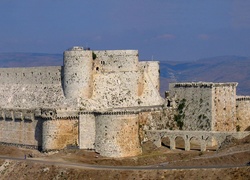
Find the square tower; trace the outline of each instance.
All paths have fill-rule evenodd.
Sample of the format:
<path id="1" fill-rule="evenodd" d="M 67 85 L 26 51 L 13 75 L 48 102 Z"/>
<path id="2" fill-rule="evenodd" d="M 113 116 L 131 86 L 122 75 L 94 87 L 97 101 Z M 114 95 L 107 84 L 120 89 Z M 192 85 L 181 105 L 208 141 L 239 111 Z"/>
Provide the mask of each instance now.
<path id="1" fill-rule="evenodd" d="M 190 83 L 170 83 L 169 89 L 170 93 L 169 95 L 173 105 L 176 107 L 176 111 L 175 120 L 180 129 L 186 130 L 221 131 L 236 131 L 236 89 L 237 83 L 221 83 L 199 82 L 192 82 Z"/>

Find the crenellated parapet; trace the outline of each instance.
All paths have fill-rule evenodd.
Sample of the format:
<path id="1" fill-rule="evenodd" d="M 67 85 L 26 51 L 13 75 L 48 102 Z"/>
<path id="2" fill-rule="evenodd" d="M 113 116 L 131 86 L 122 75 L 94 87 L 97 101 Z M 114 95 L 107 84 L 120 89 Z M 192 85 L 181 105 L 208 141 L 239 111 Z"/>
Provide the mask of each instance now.
<path id="1" fill-rule="evenodd" d="M 206 88 L 221 87 L 226 87 L 228 86 L 235 87 L 239 84 L 235 82 L 225 83 L 221 83 L 205 82 L 186 82 L 182 83 L 170 83 L 173 84 L 175 88 L 180 88 L 180 87 L 184 88 L 188 88 L 192 87 L 199 88 L 197 87 L 202 88 Z"/>
<path id="2" fill-rule="evenodd" d="M 20 120 L 22 121 L 27 120 L 34 121 L 36 117 L 40 117 L 41 116 L 41 112 L 40 109 L 0 109 L 0 119 L 5 120 L 11 120 L 15 121 L 16 120 Z"/>
<path id="3" fill-rule="evenodd" d="M 237 96 L 236 99 L 236 101 L 250 101 L 250 96 Z"/>

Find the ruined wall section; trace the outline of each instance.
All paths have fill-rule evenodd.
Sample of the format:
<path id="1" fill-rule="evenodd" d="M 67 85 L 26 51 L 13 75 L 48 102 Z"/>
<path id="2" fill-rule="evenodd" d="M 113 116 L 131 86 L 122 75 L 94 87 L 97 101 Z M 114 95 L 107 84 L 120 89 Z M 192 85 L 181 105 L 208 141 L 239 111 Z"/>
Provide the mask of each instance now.
<path id="1" fill-rule="evenodd" d="M 120 113 L 108 114 L 100 114 L 96 116 L 96 132 L 95 147 L 95 151 L 99 153 L 103 156 L 114 157 L 122 157 L 135 156 L 141 154 L 141 148 L 139 140 L 138 131 L 138 114 L 126 114 L 126 112 Z"/>
<path id="2" fill-rule="evenodd" d="M 250 96 L 237 96 L 236 103 L 236 115 L 237 119 L 236 122 L 236 131 L 250 131 Z"/>
<path id="3" fill-rule="evenodd" d="M 61 67 L 56 66 L 52 67 L 42 67 L 20 68 L 0 68 L 0 108 L 24 108 L 49 107 L 60 106 L 64 100 L 64 97 L 61 84 Z"/>
<path id="4" fill-rule="evenodd" d="M 213 86 L 212 94 L 213 102 L 212 112 L 213 116 L 212 129 L 214 131 L 235 131 L 236 129 L 236 89 L 237 83 L 214 83 Z"/>
<path id="5" fill-rule="evenodd" d="M 56 150 L 62 149 L 68 146 L 77 146 L 78 144 L 78 119 L 55 119 L 57 120 L 48 119 L 43 122 L 42 147 L 44 152 L 45 151 Z"/>
<path id="6" fill-rule="evenodd" d="M 174 117 L 178 127 L 183 130 L 190 130 L 194 131 L 201 130 L 209 131 L 212 130 L 212 89 L 213 83 L 170 83 L 169 87 L 170 91 L 170 99 L 172 99 L 172 103 L 175 107 L 177 112 Z"/>

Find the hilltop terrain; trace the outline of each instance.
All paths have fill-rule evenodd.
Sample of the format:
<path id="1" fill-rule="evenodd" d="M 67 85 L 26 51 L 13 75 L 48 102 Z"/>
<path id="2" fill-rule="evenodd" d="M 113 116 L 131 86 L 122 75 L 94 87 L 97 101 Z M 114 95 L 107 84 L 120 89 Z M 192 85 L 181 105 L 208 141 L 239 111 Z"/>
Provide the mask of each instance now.
<path id="1" fill-rule="evenodd" d="M 182 62 L 178 61 L 173 62 L 167 61 L 160 61 L 160 68 L 161 94 L 163 97 L 165 91 L 168 89 L 168 83 L 171 82 L 205 81 L 212 82 L 238 82 L 237 93 L 239 95 L 250 95 L 250 57 L 230 56 L 222 56 L 218 57 L 215 57 L 197 60 L 197 61 Z M 31 53 L 0 53 L 0 67 L 22 67 L 45 66 L 63 66 L 63 54 Z"/>
<path id="2" fill-rule="evenodd" d="M 139 156 L 127 158 L 109 158 L 103 157 L 93 151 L 89 151 L 73 149 L 67 149 L 49 153 L 41 153 L 35 150 L 0 145 L 0 173 L 1 179 L 101 179 L 126 179 L 181 179 L 185 178 L 192 179 L 250 179 L 250 166 L 245 166 L 250 160 L 250 135 L 241 140 L 228 138 L 216 152 L 213 148 L 205 152 L 201 152 L 197 150 L 187 151 L 183 151 L 183 143 L 176 143 L 178 149 L 172 150 L 164 146 L 157 148 L 149 142 L 143 145 L 143 154 Z M 143 169 L 142 166 L 150 166 L 150 170 Z M 12 158 L 20 158 L 17 160 L 6 159 L 6 156 Z M 139 169 L 134 169 L 130 166 L 138 166 Z M 164 169 L 166 168 L 173 168 L 172 170 Z M 197 167 L 197 168 L 188 169 L 191 167 Z M 23 158 L 27 154 L 27 159 Z M 202 170 L 198 167 L 203 167 Z"/>

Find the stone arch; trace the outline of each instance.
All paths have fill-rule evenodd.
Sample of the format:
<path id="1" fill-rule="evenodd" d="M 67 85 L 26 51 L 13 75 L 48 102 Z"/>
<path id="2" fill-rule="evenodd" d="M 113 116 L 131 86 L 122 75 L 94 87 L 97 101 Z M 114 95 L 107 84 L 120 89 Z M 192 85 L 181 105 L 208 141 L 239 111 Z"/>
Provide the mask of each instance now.
<path id="1" fill-rule="evenodd" d="M 168 136 L 163 136 L 161 139 L 161 145 L 164 147 L 166 147 L 170 149 L 170 137 Z"/>
<path id="2" fill-rule="evenodd" d="M 185 137 L 183 136 L 177 135 L 175 138 L 176 149 L 180 149 L 185 150 Z"/>
<path id="3" fill-rule="evenodd" d="M 191 136 L 193 137 L 190 137 L 190 149 L 195 150 L 200 150 L 200 141 L 199 137 L 195 136 Z"/>

